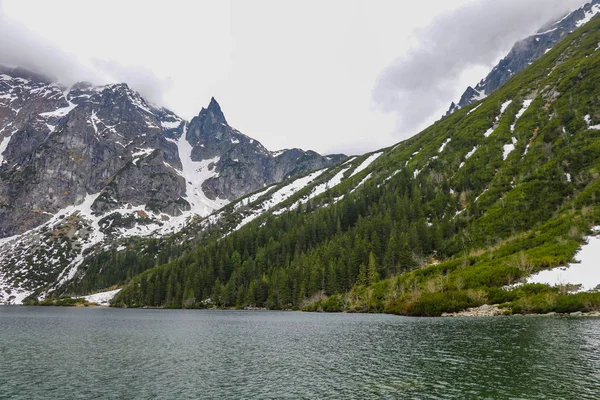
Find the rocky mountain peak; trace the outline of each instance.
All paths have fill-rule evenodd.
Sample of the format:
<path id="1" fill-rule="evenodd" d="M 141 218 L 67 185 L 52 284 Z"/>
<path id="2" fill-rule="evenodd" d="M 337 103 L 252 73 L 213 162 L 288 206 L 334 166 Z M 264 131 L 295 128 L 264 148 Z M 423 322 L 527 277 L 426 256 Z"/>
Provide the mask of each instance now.
<path id="1" fill-rule="evenodd" d="M 546 24 L 534 34 L 514 44 L 511 50 L 491 71 L 488 75 L 473 87 L 469 86 L 465 91 L 457 103 L 452 102 L 445 116 L 449 115 L 460 109 L 465 107 L 488 96 L 516 74 L 534 62 L 549 51 L 569 34 L 588 22 L 600 13 L 600 0 L 593 0 L 557 20 Z"/>
<path id="2" fill-rule="evenodd" d="M 197 145 L 200 141 L 207 140 L 212 141 L 213 139 L 222 140 L 229 126 L 218 102 L 217 102 L 213 96 L 207 108 L 203 107 L 197 117 L 194 117 L 190 122 L 190 128 L 187 133 L 186 138 L 193 146 Z"/>
<path id="3" fill-rule="evenodd" d="M 15 78 L 19 78 L 23 79 L 36 81 L 36 82 L 49 84 L 53 82 L 49 77 L 44 75 L 27 69 L 19 66 L 13 68 L 2 65 L 0 65 L 0 74 L 9 76 Z"/>
<path id="4" fill-rule="evenodd" d="M 207 116 L 204 118 L 209 118 L 214 121 L 219 123 L 223 123 L 227 124 L 227 122 L 219 104 L 214 97 L 211 97 L 210 103 L 206 109 L 202 108 L 201 113 L 200 111 L 200 116 L 205 115 Z"/>
<path id="5" fill-rule="evenodd" d="M 202 108 L 198 116 L 198 120 L 203 127 L 208 128 L 215 126 L 222 125 L 228 125 L 228 124 L 219 104 L 214 97 L 211 97 L 211 100 L 207 108 Z"/>

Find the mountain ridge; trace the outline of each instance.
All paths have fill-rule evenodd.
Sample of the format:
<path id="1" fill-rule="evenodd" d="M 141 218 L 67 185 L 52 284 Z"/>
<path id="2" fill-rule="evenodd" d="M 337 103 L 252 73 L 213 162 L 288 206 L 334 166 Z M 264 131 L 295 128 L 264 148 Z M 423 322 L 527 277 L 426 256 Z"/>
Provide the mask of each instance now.
<path id="1" fill-rule="evenodd" d="M 492 69 L 490 73 L 473 87 L 468 86 L 457 103 L 452 102 L 445 116 L 484 98 L 500 87 L 515 74 L 519 72 L 549 51 L 567 35 L 593 18 L 600 12 L 600 0 L 594 0 L 569 13 L 557 20 L 549 23 L 530 36 L 515 43 L 509 53 Z"/>
<path id="2" fill-rule="evenodd" d="M 408 140 L 376 152 L 352 158 L 339 165 L 286 182 L 238 201 L 199 223 L 212 227 L 200 241 L 184 250 L 170 249 L 174 258 L 126 280 L 112 305 L 131 307 L 147 306 L 184 308 L 223 307 L 258 307 L 331 311 L 386 312 L 395 314 L 436 316 L 484 304 L 502 304 L 506 312 L 567 312 L 600 309 L 600 297 L 595 293 L 575 293 L 567 284 L 557 288 L 525 282 L 532 273 L 568 264 L 600 220 L 598 173 L 600 110 L 597 100 L 600 78 L 600 22 L 597 18 L 584 25 L 488 97 L 440 121 Z M 96 290 L 85 277 L 79 289 Z M 89 268 L 97 270 L 107 264 L 96 263 Z"/>
<path id="3" fill-rule="evenodd" d="M 205 125 L 203 143 L 187 141 L 195 120 L 187 122 L 166 108 L 151 105 L 125 83 L 96 86 L 81 81 L 67 89 L 38 74 L 19 68 L 0 67 L 0 255 L 0 274 L 4 275 L 3 282 L 20 280 L 9 272 L 20 266 L 22 271 L 44 270 L 44 275 L 59 276 L 82 262 L 83 253 L 92 252 L 100 246 L 110 246 L 113 241 L 137 235 L 146 236 L 167 234 L 179 229 L 196 216 L 203 217 L 238 197 L 295 174 L 336 163 L 346 156 L 338 155 L 325 157 L 311 151 L 295 150 L 284 151 L 284 156 L 266 150 L 261 144 L 229 126 L 215 98 L 199 115 L 210 115 L 214 123 Z M 277 175 L 255 167 L 262 164 L 283 172 Z M 210 155 L 201 151 L 203 146 L 212 146 Z M 49 230 L 57 235 L 40 234 Z M 38 276 L 43 281 L 51 278 Z M 3 286 L 4 297 L 9 297 Z"/>

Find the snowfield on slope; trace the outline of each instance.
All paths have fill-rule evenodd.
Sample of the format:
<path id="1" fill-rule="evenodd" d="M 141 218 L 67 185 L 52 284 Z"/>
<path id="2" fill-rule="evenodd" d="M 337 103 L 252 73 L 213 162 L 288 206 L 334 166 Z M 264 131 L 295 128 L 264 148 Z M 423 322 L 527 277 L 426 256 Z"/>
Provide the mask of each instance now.
<path id="1" fill-rule="evenodd" d="M 8 280 L 7 270 L 12 270 L 11 274 L 27 275 L 31 270 L 25 260 L 28 249 L 45 244 L 41 232 L 47 229 L 51 230 L 67 222 L 71 216 L 78 216 L 89 233 L 88 237 L 75 237 L 72 241 L 80 243 L 81 247 L 65 268 L 57 257 L 47 256 L 39 260 L 55 271 L 61 271 L 51 290 L 73 279 L 84 259 L 83 254 L 91 248 L 104 246 L 108 244 L 103 230 L 110 228 L 112 221 L 107 225 L 100 226 L 100 220 L 112 214 L 119 214 L 125 217 L 143 215 L 149 215 L 154 221 L 146 224 L 136 224 L 130 228 L 120 227 L 112 230 L 116 238 L 123 238 L 135 236 L 144 237 L 168 235 L 183 228 L 190 217 L 196 215 L 204 217 L 227 204 L 228 200 L 217 199 L 211 201 L 202 190 L 202 185 L 206 179 L 217 175 L 211 164 L 216 163 L 218 159 L 205 160 L 198 162 L 191 161 L 191 147 L 183 134 L 177 142 L 183 167 L 181 171 L 176 170 L 186 181 L 186 200 L 191 204 L 191 210 L 182 212 L 179 216 L 171 216 L 146 210 L 145 205 L 133 206 L 127 204 L 100 215 L 92 213 L 92 205 L 102 192 L 87 194 L 79 204 L 66 207 L 58 211 L 45 223 L 31 230 L 15 236 L 0 239 L 0 267 L 5 267 L 0 270 L 0 301 L 7 302 L 10 297 L 11 304 L 21 304 L 23 299 L 33 292 L 24 288 L 32 285 L 33 281 L 23 280 L 16 286 Z M 132 154 L 134 162 L 152 153 L 155 149 L 145 148 Z M 109 237 L 109 242 L 114 238 Z"/>
<path id="2" fill-rule="evenodd" d="M 92 295 L 83 296 L 82 298 L 89 302 L 97 304 L 101 306 L 109 306 L 109 303 L 115 295 L 121 291 L 121 289 L 114 290 L 108 291 L 92 294 Z"/>
<path id="3" fill-rule="evenodd" d="M 511 140 L 512 140 L 512 143 L 504 145 L 503 148 L 503 160 L 506 160 L 508 156 L 511 152 L 515 150 L 515 146 L 517 142 L 517 139 L 513 137 Z"/>
<path id="4" fill-rule="evenodd" d="M 600 286 L 600 235 L 586 237 L 587 243 L 582 246 L 575 257 L 578 263 L 572 263 L 565 267 L 559 267 L 549 270 L 544 270 L 532 275 L 527 279 L 526 283 L 542 283 L 550 285 L 581 284 L 580 291 L 587 291 L 592 290 Z M 592 229 L 596 232 L 600 232 L 600 225 Z"/>
<path id="5" fill-rule="evenodd" d="M 207 197 L 203 191 L 202 185 L 207 179 L 218 176 L 216 169 L 213 164 L 218 163 L 218 158 L 196 162 L 192 160 L 191 155 L 193 147 L 185 138 L 187 131 L 187 125 L 177 143 L 182 166 L 181 174 L 184 178 L 186 182 L 186 200 L 191 204 L 191 212 L 202 216 L 206 216 L 216 210 L 221 208 L 230 202 L 226 199 L 218 199 L 212 200 Z"/>
<path id="6" fill-rule="evenodd" d="M 517 122 L 529 107 L 533 101 L 532 99 L 528 99 L 530 100 L 525 100 L 522 107 L 518 112 L 515 117 L 515 119 L 513 123 L 510 128 L 512 133 L 513 132 L 514 132 Z"/>
<path id="7" fill-rule="evenodd" d="M 286 200 L 318 178 L 327 169 L 323 169 L 314 172 L 304 177 L 299 178 L 293 181 L 274 192 L 271 196 L 260 204 L 259 208 L 254 210 L 249 214 L 247 214 L 237 226 L 232 230 L 234 231 L 239 229 L 243 226 L 252 221 L 275 206 Z M 264 190 L 250 197 L 252 197 L 256 199 L 269 190 Z"/>
<path id="8" fill-rule="evenodd" d="M 370 164 L 376 160 L 377 158 L 383 154 L 383 152 L 379 152 L 373 154 L 368 157 L 357 167 L 355 169 L 351 174 L 350 177 L 351 177 L 361 172 L 367 168 L 368 168 Z"/>
<path id="9" fill-rule="evenodd" d="M 92 195 L 87 194 L 80 204 L 69 206 L 57 212 L 45 223 L 27 232 L 7 238 L 0 239 L 0 255 L 2 255 L 2 261 L 9 261 L 9 267 L 18 268 L 18 274 L 26 274 L 31 268 L 27 263 L 24 256 L 19 257 L 19 251 L 22 247 L 22 241 L 34 240 L 29 245 L 35 244 L 36 240 L 40 240 L 41 233 L 46 229 L 52 229 L 66 222 L 70 216 L 77 215 L 86 221 L 91 231 L 87 238 L 79 238 L 80 249 L 77 256 L 62 270 L 57 280 L 57 285 L 72 279 L 83 259 L 82 253 L 101 242 L 105 237 L 98 225 L 99 218 L 92 215 L 91 206 L 100 193 Z M 31 294 L 31 290 L 23 289 L 29 284 L 27 280 L 22 279 L 17 286 L 11 284 L 6 277 L 0 280 L 0 297 L 6 302 L 9 297 L 16 296 L 10 302 L 14 304 L 21 304 L 23 299 Z M 49 267 L 60 268 L 60 260 L 53 258 L 43 260 Z M 11 261 L 11 257 L 18 257 L 17 262 Z"/>
<path id="10" fill-rule="evenodd" d="M 12 133 L 6 136 L 1 140 L 0 141 L 0 164 L 1 166 L 4 162 L 3 152 L 7 149 L 9 143 L 12 136 L 15 132 L 12 132 Z M 0 132 L 1 134 L 1 130 Z"/>

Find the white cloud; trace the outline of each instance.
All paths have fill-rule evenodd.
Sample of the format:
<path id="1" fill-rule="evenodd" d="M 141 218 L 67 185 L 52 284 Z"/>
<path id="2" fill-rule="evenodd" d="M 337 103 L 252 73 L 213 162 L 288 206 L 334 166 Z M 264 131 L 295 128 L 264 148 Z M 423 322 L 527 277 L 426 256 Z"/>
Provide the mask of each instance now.
<path id="1" fill-rule="evenodd" d="M 367 2 L 359 0 L 299 1 L 258 0 L 252 1 L 190 1 L 170 2 L 150 0 L 106 1 L 50 0 L 5 0 L 0 5 L 0 63 L 20 64 L 57 77 L 67 84 L 81 79 L 99 83 L 125 81 L 151 101 L 162 103 L 183 117 L 190 119 L 215 95 L 231 125 L 262 142 L 269 149 L 296 147 L 309 148 L 321 152 L 359 153 L 395 143 L 396 114 L 387 112 L 394 108 L 392 90 L 404 87 L 393 78 L 393 70 L 382 80 L 389 89 L 383 110 L 374 107 L 372 93 L 374 84 L 383 67 L 402 54 L 418 60 L 414 53 L 406 53 L 415 43 L 415 28 L 426 32 L 436 18 L 474 0 L 432 0 L 428 2 L 385 0 Z M 433 93 L 455 94 L 465 84 L 432 81 Z M 414 115 L 425 115 L 431 110 L 420 102 L 410 105 Z M 440 74 L 440 67 L 426 66 L 431 74 Z M 427 87 L 428 81 L 419 76 L 419 87 Z M 453 98 L 441 99 L 445 105 Z M 451 70 L 460 72 L 460 65 Z M 435 59 L 430 55 L 424 61 Z"/>
<path id="2" fill-rule="evenodd" d="M 398 130 L 400 137 L 409 135 L 426 120 L 440 116 L 456 94 L 456 87 L 462 92 L 466 86 L 459 85 L 461 74 L 470 69 L 483 67 L 488 70 L 503 56 L 507 53 L 515 42 L 533 33 L 545 23 L 585 3 L 581 0 L 481 0 L 439 15 L 430 25 L 415 32 L 414 41 L 415 45 L 392 62 L 379 76 L 373 95 L 376 102 L 383 111 L 396 113 L 398 120 Z"/>

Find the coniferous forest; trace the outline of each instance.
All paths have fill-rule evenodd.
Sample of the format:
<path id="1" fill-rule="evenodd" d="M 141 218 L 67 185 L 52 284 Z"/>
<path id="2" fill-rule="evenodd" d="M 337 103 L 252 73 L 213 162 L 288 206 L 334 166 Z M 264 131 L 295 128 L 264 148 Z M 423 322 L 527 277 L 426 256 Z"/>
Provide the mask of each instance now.
<path id="1" fill-rule="evenodd" d="M 570 35 L 550 52 L 510 80 L 488 98 L 444 118 L 412 138 L 385 150 L 370 167 L 352 177 L 349 169 L 342 183 L 295 207 L 291 206 L 310 191 L 310 187 L 240 229 L 234 229 L 251 205 L 226 207 L 219 221 L 206 225 L 199 221 L 189 226 L 186 232 L 167 239 L 130 240 L 125 251 L 108 250 L 88 258 L 80 280 L 68 289 L 67 294 L 82 294 L 116 285 L 125 285 L 114 301 L 115 306 L 191 308 L 216 307 L 256 307 L 334 311 L 389 312 L 410 315 L 438 315 L 484 304 L 503 304 L 513 312 L 540 312 L 600 309 L 599 293 L 571 294 L 572 288 L 541 285 L 511 286 L 534 272 L 569 263 L 600 218 L 600 131 L 592 126 L 600 123 L 600 52 L 596 49 L 600 39 L 600 21 L 596 19 Z M 343 164 L 323 173 L 320 183 L 344 169 Z"/>

